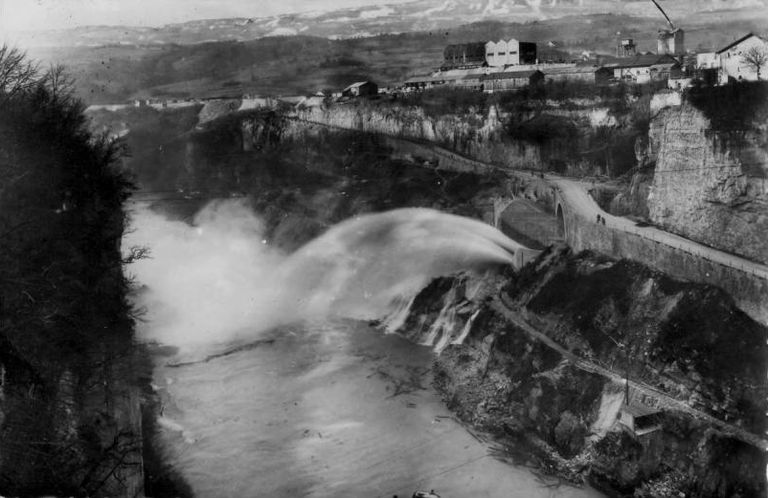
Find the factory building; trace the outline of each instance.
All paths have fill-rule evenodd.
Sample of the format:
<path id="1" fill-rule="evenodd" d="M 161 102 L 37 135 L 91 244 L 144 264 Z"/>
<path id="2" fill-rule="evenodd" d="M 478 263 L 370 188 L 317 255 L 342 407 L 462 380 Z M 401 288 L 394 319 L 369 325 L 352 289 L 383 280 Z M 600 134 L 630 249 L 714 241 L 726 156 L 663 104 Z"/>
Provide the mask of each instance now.
<path id="1" fill-rule="evenodd" d="M 449 68 L 472 67 L 481 66 L 485 64 L 485 42 L 473 42 L 469 43 L 448 45 L 444 50 L 444 67 Z"/>
<path id="2" fill-rule="evenodd" d="M 537 44 L 529 42 L 521 42 L 515 39 L 511 39 L 507 41 L 503 40 L 496 42 L 490 41 L 485 44 L 485 60 L 488 66 L 495 67 L 501 67 L 509 65 L 534 64 L 537 62 Z"/>
<path id="3" fill-rule="evenodd" d="M 483 90 L 490 93 L 492 92 L 513 90 L 533 85 L 540 84 L 544 79 L 544 74 L 538 70 L 528 70 L 524 71 L 512 71 L 500 72 L 483 75 L 480 79 Z"/>
<path id="4" fill-rule="evenodd" d="M 581 82 L 593 84 L 597 83 L 597 78 L 596 73 L 598 68 L 594 66 L 577 66 L 573 66 L 557 67 L 543 66 L 542 69 L 545 83 L 568 82 Z"/>

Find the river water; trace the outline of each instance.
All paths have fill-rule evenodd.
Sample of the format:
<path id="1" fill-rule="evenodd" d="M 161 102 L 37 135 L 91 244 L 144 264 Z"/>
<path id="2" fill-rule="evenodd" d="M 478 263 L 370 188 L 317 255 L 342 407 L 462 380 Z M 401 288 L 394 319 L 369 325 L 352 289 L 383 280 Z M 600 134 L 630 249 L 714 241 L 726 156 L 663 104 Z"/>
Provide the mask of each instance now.
<path id="1" fill-rule="evenodd" d="M 508 465 L 489 455 L 490 446 L 457 423 L 431 386 L 430 373 L 434 350 L 370 327 L 366 321 L 315 317 L 253 333 L 247 346 L 224 356 L 206 357 L 199 348 L 183 348 L 178 356 L 159 359 L 153 381 L 162 401 L 159 444 L 167 460 L 186 479 L 198 497 L 410 497 L 415 490 L 434 490 L 444 497 L 599 497 L 593 490 L 550 485 L 525 468 Z M 251 252 L 241 229 L 214 232 L 216 242 L 202 240 L 212 226 L 183 227 L 166 225 L 151 216 L 137 216 L 131 238 L 154 249 L 153 259 L 134 268 L 137 280 L 151 296 L 142 302 L 149 312 L 140 332 L 144 338 L 167 338 L 171 343 L 186 333 L 193 337 L 203 333 L 221 337 L 236 337 L 227 329 L 242 328 L 248 315 L 233 311 L 251 301 L 230 302 L 246 290 L 240 285 L 229 300 L 229 283 L 266 277 L 261 269 L 252 276 L 247 266 Z M 235 261 L 231 267 L 220 261 Z M 270 266 L 277 261 L 269 254 Z M 209 301 L 218 305 L 206 308 Z"/>
<path id="2" fill-rule="evenodd" d="M 164 397 L 163 444 L 173 465 L 181 471 L 199 497 L 295 496 L 310 497 L 374 497 L 409 496 L 417 489 L 434 489 L 444 497 L 598 497 L 596 492 L 569 487 L 551 487 L 526 469 L 508 465 L 489 456 L 489 447 L 457 423 L 430 385 L 430 366 L 434 352 L 393 335 L 386 335 L 364 323 L 347 321 L 315 326 L 285 328 L 252 349 L 200 363 L 179 367 L 159 366 L 155 375 Z"/>

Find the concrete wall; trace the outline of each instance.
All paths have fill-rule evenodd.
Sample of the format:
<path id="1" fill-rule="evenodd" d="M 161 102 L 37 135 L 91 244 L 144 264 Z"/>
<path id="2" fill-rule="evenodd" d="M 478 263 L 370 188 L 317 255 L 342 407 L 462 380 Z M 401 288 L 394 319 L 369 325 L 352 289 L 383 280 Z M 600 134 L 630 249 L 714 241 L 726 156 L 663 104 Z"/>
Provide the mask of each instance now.
<path id="1" fill-rule="evenodd" d="M 532 202 L 524 199 L 515 199 L 508 202 L 500 217 L 499 228 L 507 235 L 532 247 L 545 247 L 556 242 L 564 240 L 559 220 L 551 214 L 544 211 Z"/>
<path id="2" fill-rule="evenodd" d="M 638 234 L 618 231 L 607 226 L 599 225 L 592 219 L 587 220 L 570 212 L 564 204 L 564 215 L 566 223 L 566 242 L 576 251 L 591 250 L 617 258 L 631 259 L 678 279 L 709 284 L 720 287 L 733 297 L 735 304 L 756 320 L 768 325 L 768 280 L 753 274 L 748 270 L 725 266 L 681 249 L 654 241 Z"/>

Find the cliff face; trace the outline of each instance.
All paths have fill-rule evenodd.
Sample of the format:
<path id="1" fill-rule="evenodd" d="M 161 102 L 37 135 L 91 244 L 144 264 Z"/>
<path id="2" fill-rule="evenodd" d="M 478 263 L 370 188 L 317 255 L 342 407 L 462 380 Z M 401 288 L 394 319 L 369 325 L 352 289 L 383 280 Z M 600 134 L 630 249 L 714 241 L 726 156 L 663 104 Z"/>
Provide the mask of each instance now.
<path id="1" fill-rule="evenodd" d="M 768 239 L 764 235 L 768 226 L 768 147 L 765 129 L 723 132 L 713 131 L 709 120 L 690 103 L 679 107 L 665 110 L 657 118 L 659 126 L 655 127 L 650 142 L 659 144 L 653 182 L 648 198 L 649 217 L 656 224 L 691 239 L 768 264 Z"/>
<path id="2" fill-rule="evenodd" d="M 475 159 L 515 169 L 551 170 L 574 175 L 609 174 L 626 169 L 635 160 L 630 151 L 635 138 L 627 139 L 635 132 L 620 127 L 608 108 L 594 104 L 591 108 L 564 108 L 552 102 L 539 108 L 516 112 L 502 112 L 495 106 L 490 106 L 487 111 L 475 110 L 462 114 L 427 115 L 422 108 L 411 106 L 362 104 L 351 102 L 329 106 L 297 110 L 292 114 L 297 119 L 345 129 L 350 129 L 420 141 L 430 141 Z"/>
<path id="3" fill-rule="evenodd" d="M 452 408 L 466 421 L 495 434 L 519 462 L 543 467 L 577 482 L 587 480 L 613 492 L 648 496 L 764 496 L 766 454 L 706 420 L 708 415 L 760 436 L 764 432 L 767 387 L 765 379 L 767 330 L 738 311 L 722 292 L 710 286 L 677 282 L 637 264 L 559 250 L 545 253 L 518 276 L 504 275 L 485 281 L 481 290 L 465 278 L 437 281 L 417 298 L 402 330 L 415 340 L 443 346 L 435 365 L 437 385 Z M 625 396 L 623 380 L 626 374 L 631 380 L 630 403 L 659 408 L 656 420 L 661 429 L 639 436 L 616 422 Z M 579 368 L 546 342 L 551 341 L 588 368 Z M 452 320 L 445 320 L 450 301 L 456 311 Z M 528 324 L 541 333 L 541 339 L 520 323 Z"/>

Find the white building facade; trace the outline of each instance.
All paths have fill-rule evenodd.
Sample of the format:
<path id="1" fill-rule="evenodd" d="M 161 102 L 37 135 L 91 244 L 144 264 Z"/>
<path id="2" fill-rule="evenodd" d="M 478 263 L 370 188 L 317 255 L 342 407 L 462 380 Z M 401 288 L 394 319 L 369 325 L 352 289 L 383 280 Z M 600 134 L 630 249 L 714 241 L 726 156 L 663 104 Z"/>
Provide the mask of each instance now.
<path id="1" fill-rule="evenodd" d="M 747 35 L 716 52 L 717 57 L 720 70 L 720 83 L 724 84 L 731 80 L 742 81 L 756 81 L 758 78 L 758 73 L 754 65 L 747 63 L 744 59 L 745 54 L 753 48 L 763 51 L 768 55 L 768 42 L 757 35 L 751 33 Z M 763 67 L 760 71 L 760 80 L 768 80 L 768 67 Z"/>
<path id="2" fill-rule="evenodd" d="M 536 49 L 536 44 L 529 42 L 521 42 L 515 39 L 509 39 L 496 42 L 490 41 L 485 44 L 485 57 L 487 65 L 491 67 L 501 67 L 509 65 L 534 64 L 537 62 Z"/>

